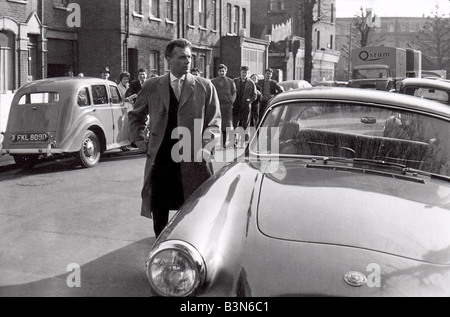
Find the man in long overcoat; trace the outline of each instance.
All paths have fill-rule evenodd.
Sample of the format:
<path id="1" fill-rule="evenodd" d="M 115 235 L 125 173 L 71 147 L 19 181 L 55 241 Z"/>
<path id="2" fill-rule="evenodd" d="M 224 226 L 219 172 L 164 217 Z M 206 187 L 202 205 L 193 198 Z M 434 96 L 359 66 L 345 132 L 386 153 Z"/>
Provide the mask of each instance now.
<path id="1" fill-rule="evenodd" d="M 157 237 L 168 223 L 169 210 L 177 210 L 192 193 L 206 180 L 212 175 L 205 158 L 209 154 L 204 145 L 210 143 L 213 135 L 219 138 L 221 125 L 220 106 L 216 90 L 210 80 L 200 77 L 194 76 L 189 73 L 191 60 L 191 43 L 185 39 L 173 40 L 167 45 L 165 53 L 169 67 L 170 73 L 160 77 L 152 78 L 145 83 L 137 98 L 134 109 L 129 113 L 131 140 L 132 144 L 141 149 L 147 149 L 147 157 L 142 194 L 141 215 L 153 219 L 155 234 Z M 144 140 L 143 132 L 147 115 L 150 115 L 150 137 L 147 145 Z"/>

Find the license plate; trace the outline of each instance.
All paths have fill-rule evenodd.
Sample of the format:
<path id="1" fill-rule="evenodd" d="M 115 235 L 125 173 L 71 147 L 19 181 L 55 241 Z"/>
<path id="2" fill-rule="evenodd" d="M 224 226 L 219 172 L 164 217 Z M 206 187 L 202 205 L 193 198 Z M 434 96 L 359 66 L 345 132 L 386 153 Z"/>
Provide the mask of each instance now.
<path id="1" fill-rule="evenodd" d="M 14 142 L 18 143 L 25 142 L 45 142 L 49 140 L 49 135 L 46 133 L 25 133 L 23 134 L 16 134 L 11 136 L 11 141 Z"/>

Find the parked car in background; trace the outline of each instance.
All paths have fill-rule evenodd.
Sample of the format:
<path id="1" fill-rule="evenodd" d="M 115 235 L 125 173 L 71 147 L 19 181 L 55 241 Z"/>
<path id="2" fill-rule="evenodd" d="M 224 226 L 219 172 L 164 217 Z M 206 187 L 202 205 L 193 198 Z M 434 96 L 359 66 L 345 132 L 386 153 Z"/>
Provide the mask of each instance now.
<path id="1" fill-rule="evenodd" d="M 80 165 L 84 167 L 91 167 L 96 165 L 104 152 L 129 146 L 129 133 L 127 112 L 122 100 L 117 86 L 114 82 L 96 78 L 65 77 L 40 80 L 28 83 L 20 88 L 15 95 L 12 102 L 3 142 L 2 154 L 8 154 L 13 157 L 17 165 L 23 168 L 31 168 L 44 158 L 66 156 L 76 156 Z"/>
<path id="2" fill-rule="evenodd" d="M 289 81 L 285 81 L 279 82 L 279 85 L 286 91 L 303 88 L 309 88 L 313 86 L 308 82 L 304 80 L 287 80 Z"/>
<path id="3" fill-rule="evenodd" d="M 322 81 L 313 83 L 312 86 L 315 87 L 323 86 L 328 87 L 347 87 L 348 83 L 349 82 L 343 81 L 339 81 L 332 80 L 328 81 Z"/>
<path id="4" fill-rule="evenodd" d="M 398 93 L 410 95 L 426 99 L 434 100 L 445 104 L 450 105 L 450 81 L 443 80 L 437 79 L 415 78 L 407 78 L 399 83 L 397 87 Z"/>
<path id="5" fill-rule="evenodd" d="M 322 87 L 285 92 L 273 98 L 260 126 L 241 159 L 226 166 L 197 190 L 174 217 L 155 243 L 149 255 L 147 273 L 153 294 L 161 296 L 250 296 L 261 297 L 286 296 L 446 296 L 450 294 L 450 140 L 450 113 L 447 107 L 438 103 L 393 93 L 356 89 Z"/>

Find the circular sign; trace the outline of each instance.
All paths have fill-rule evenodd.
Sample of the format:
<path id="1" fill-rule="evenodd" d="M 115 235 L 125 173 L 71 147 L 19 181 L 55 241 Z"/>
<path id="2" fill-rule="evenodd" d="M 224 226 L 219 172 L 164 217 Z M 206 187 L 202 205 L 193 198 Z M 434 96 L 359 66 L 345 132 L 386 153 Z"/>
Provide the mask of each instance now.
<path id="1" fill-rule="evenodd" d="M 366 61 L 368 59 L 369 55 L 370 54 L 366 51 L 361 51 L 359 55 L 359 58 L 362 60 Z"/>

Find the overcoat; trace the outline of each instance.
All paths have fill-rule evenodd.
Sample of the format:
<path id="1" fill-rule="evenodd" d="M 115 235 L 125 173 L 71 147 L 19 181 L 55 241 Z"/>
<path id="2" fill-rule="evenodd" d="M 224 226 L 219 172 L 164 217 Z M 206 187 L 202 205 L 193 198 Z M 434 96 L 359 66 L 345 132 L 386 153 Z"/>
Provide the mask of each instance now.
<path id="1" fill-rule="evenodd" d="M 220 105 L 216 90 L 210 80 L 187 73 L 186 75 L 178 106 L 177 126 L 185 131 L 189 131 L 189 133 L 183 133 L 183 144 L 190 144 L 190 158 L 181 162 L 181 171 L 184 199 L 188 198 L 199 186 L 211 176 L 206 161 L 198 162 L 196 154 L 211 140 L 207 130 L 215 130 L 220 131 L 221 125 Z M 147 115 L 149 115 L 149 126 L 150 136 L 148 142 L 147 160 L 144 175 L 144 185 L 142 191 L 142 200 L 141 215 L 150 218 L 152 211 L 152 199 L 151 188 L 158 185 L 152 183 L 152 174 L 157 155 L 163 141 L 168 123 L 168 116 L 170 101 L 170 74 L 147 80 L 138 96 L 133 110 L 129 112 L 130 130 L 130 140 L 133 145 L 137 141 L 144 140 L 143 132 L 145 128 Z M 186 138 L 190 134 L 190 143 Z M 189 149 L 184 148 L 183 152 Z"/>

